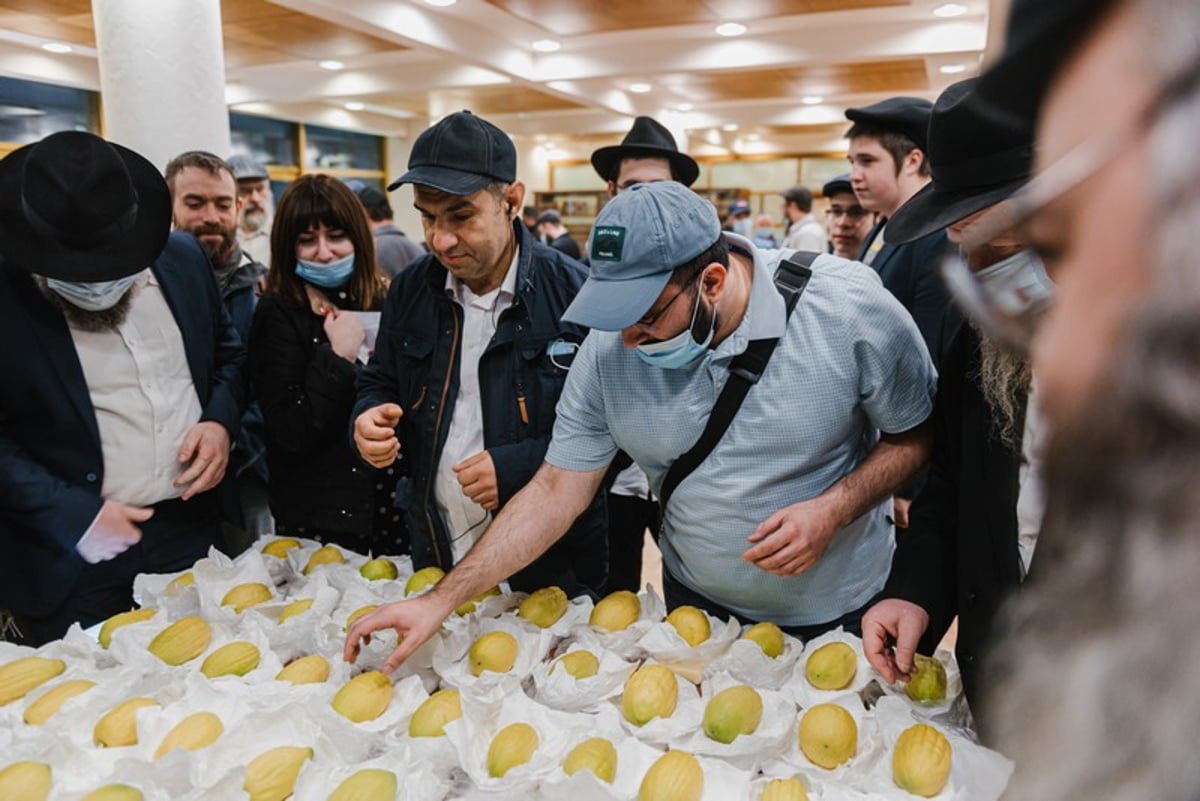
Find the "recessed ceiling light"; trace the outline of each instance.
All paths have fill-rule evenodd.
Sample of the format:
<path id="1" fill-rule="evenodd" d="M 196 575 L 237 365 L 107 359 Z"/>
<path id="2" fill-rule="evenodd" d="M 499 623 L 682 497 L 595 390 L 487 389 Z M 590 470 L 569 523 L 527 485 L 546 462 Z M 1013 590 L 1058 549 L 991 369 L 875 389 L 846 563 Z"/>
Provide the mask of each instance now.
<path id="1" fill-rule="evenodd" d="M 629 91 L 640 94 L 649 93 L 653 88 L 651 84 L 644 82 L 635 82 L 628 86 Z"/>
<path id="2" fill-rule="evenodd" d="M 327 59 L 318 62 L 318 66 L 323 69 L 333 71 L 337 71 L 343 69 L 345 66 L 342 61 L 331 59 Z"/>
<path id="3" fill-rule="evenodd" d="M 746 140 L 755 142 L 762 140 L 762 134 L 755 132 L 753 132 L 746 135 Z"/>
<path id="4" fill-rule="evenodd" d="M 562 45 L 559 42 L 551 39 L 540 39 L 533 42 L 532 45 L 533 49 L 537 51 L 549 53 L 558 51 Z"/>
<path id="5" fill-rule="evenodd" d="M 675 106 L 676 110 L 680 112 L 689 112 L 695 108 L 693 104 L 684 102 L 686 103 L 680 103 Z"/>
<path id="6" fill-rule="evenodd" d="M 42 49 L 55 54 L 63 54 L 72 52 L 73 48 L 71 46 L 64 43 L 56 42 L 47 42 L 42 45 Z"/>
<path id="7" fill-rule="evenodd" d="M 733 37 L 742 35 L 747 31 L 747 27 L 743 24 L 735 22 L 726 22 L 716 27 L 715 31 L 718 35 L 726 37 Z"/>
<path id="8" fill-rule="evenodd" d="M 939 72 L 946 75 L 954 75 L 963 73 L 967 70 L 967 66 L 963 64 L 958 63 L 954 64 L 947 64 L 939 66 Z"/>
<path id="9" fill-rule="evenodd" d="M 948 3 L 937 6 L 932 12 L 935 16 L 943 18 L 950 18 L 960 16 L 967 13 L 968 9 L 967 7 L 958 3 Z"/>
<path id="10" fill-rule="evenodd" d="M 432 6 L 441 7 L 448 7 L 454 5 L 458 0 L 425 0 L 426 3 Z"/>
<path id="11" fill-rule="evenodd" d="M 357 101 L 349 101 L 344 104 L 344 108 L 347 110 L 356 112 L 365 110 L 365 103 Z"/>
<path id="12" fill-rule="evenodd" d="M 729 123 L 721 126 L 722 130 L 728 132 L 733 132 L 738 130 L 739 126 L 735 123 Z"/>
<path id="13" fill-rule="evenodd" d="M 824 100 L 823 96 L 811 95 L 807 95 L 800 98 L 803 105 L 816 105 L 821 104 Z"/>

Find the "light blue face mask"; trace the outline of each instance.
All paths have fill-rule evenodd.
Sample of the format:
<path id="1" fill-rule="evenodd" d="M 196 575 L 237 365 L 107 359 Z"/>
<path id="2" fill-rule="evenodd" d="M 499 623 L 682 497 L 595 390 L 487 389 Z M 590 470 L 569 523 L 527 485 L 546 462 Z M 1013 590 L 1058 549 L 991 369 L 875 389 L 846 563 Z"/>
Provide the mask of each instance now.
<path id="1" fill-rule="evenodd" d="M 748 216 L 734 221 L 732 228 L 734 232 L 746 237 L 750 237 L 753 232 L 753 221 Z"/>
<path id="2" fill-rule="evenodd" d="M 1001 261 L 977 272 L 976 277 L 1003 312 L 1014 316 L 1039 310 L 1045 306 L 1053 294 L 1054 286 L 1046 273 L 1041 259 L 1033 249 L 1024 249 Z"/>
<path id="3" fill-rule="evenodd" d="M 47 287 L 76 307 L 89 311 L 101 311 L 109 309 L 116 305 L 138 278 L 138 273 L 114 280 L 101 282 L 69 282 L 50 278 L 46 279 Z"/>
<path id="4" fill-rule="evenodd" d="M 639 358 L 645 363 L 663 369 L 676 369 L 691 363 L 706 353 L 715 332 L 716 316 L 714 315 L 707 335 L 703 342 L 697 342 L 692 335 L 700 304 L 700 295 L 703 285 L 699 281 L 696 302 L 690 324 L 677 335 L 667 340 L 639 345 L 635 349 Z"/>
<path id="5" fill-rule="evenodd" d="M 327 263 L 322 263 L 298 259 L 294 273 L 303 280 L 316 286 L 328 289 L 338 288 L 345 284 L 353 274 L 355 263 L 354 252 L 341 259 Z"/>

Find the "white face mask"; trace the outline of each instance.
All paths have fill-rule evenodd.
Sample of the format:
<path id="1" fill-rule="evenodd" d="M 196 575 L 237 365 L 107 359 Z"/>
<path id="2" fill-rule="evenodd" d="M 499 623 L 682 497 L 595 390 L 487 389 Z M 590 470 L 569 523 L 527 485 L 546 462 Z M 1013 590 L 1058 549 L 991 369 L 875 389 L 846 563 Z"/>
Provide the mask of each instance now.
<path id="1" fill-rule="evenodd" d="M 50 278 L 46 279 L 46 286 L 74 306 L 87 311 L 103 311 L 115 306 L 135 282 L 139 273 L 114 280 L 101 282 L 69 282 Z"/>
<path id="2" fill-rule="evenodd" d="M 976 278 L 985 288 L 1000 310 L 1008 314 L 1017 315 L 1037 310 L 1049 300 L 1053 293 L 1054 285 L 1045 272 L 1042 260 L 1032 249 L 1025 249 L 976 273 Z"/>

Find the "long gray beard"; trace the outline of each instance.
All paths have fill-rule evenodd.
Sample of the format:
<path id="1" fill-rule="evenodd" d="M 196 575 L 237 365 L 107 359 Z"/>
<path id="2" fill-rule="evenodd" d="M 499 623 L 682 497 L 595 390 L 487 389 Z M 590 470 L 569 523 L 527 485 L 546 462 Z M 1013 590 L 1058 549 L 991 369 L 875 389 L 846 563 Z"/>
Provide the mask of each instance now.
<path id="1" fill-rule="evenodd" d="M 1015 451 L 1020 451 L 1024 430 L 1024 409 L 1031 383 L 1031 373 L 1028 360 L 1019 356 L 980 333 L 981 360 L 979 378 L 983 396 L 994 417 L 994 432 L 1003 444 Z"/>
<path id="2" fill-rule="evenodd" d="M 90 333 L 97 333 L 116 330 L 127 318 L 137 286 L 131 286 L 113 306 L 105 310 L 92 311 L 79 308 L 65 299 L 49 288 L 44 277 L 36 274 L 34 277 L 38 287 L 44 296 L 61 311 L 69 326 Z"/>

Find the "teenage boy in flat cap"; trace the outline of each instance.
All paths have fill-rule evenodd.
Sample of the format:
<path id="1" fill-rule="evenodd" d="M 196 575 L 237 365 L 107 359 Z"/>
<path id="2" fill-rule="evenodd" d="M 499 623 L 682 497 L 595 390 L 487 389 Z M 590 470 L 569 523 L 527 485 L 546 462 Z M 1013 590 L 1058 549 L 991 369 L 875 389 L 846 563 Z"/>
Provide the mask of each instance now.
<path id="1" fill-rule="evenodd" d="M 697 441 L 738 356 L 754 341 L 777 339 L 775 351 L 716 446 L 668 496 L 661 538 L 667 606 L 695 605 L 723 619 L 773 620 L 804 638 L 840 625 L 855 630 L 856 617 L 882 588 L 890 562 L 892 527 L 887 519 L 890 494 L 919 468 L 930 451 L 925 421 L 932 409 L 935 373 L 913 322 L 869 268 L 826 255 L 817 256 L 807 286 L 790 314 L 773 274 L 784 252 L 758 251 L 748 239 L 722 231 L 713 205 L 679 183 L 667 181 L 634 186 L 605 205 L 595 224 L 589 246 L 592 274 L 564 317 L 593 328 L 570 371 L 544 466 L 500 516 L 476 549 L 426 596 L 381 607 L 349 630 L 344 656 L 355 659 L 361 638 L 380 628 L 395 628 L 403 639 L 385 666 L 392 670 L 435 632 L 453 608 L 523 565 L 557 540 L 595 494 L 618 448 L 629 453 L 661 494 L 669 467 Z"/>
<path id="2" fill-rule="evenodd" d="M 411 183 L 430 253 L 410 265 L 390 286 L 373 357 L 359 377 L 352 436 L 362 458 L 376 468 L 387 467 L 402 455 L 405 474 L 396 491 L 396 503 L 407 515 L 415 568 L 437 565 L 447 571 L 462 560 L 492 523 L 493 518 L 532 477 L 542 462 L 555 419 L 555 404 L 586 328 L 560 320 L 587 276 L 581 264 L 533 240 L 520 218 L 525 187 L 517 178 L 516 151 L 509 136 L 487 121 L 466 111 L 451 114 L 423 132 L 414 143 L 407 170 L 388 190 Z M 601 589 L 607 573 L 607 542 L 603 495 L 594 495 L 569 521 L 570 533 L 537 560 L 528 559 L 504 576 L 518 590 L 531 591 L 556 584 L 571 597 Z"/>
<path id="3" fill-rule="evenodd" d="M 901 245 L 886 243 L 887 218 L 929 182 L 929 166 L 926 151 L 926 138 L 931 106 L 928 100 L 896 96 L 867 107 L 849 109 L 844 113 L 853 124 L 847 134 L 852 186 L 862 206 L 881 217 L 864 244 L 860 260 L 874 268 L 888 288 L 912 315 L 936 363 L 939 350 L 938 337 L 948 298 L 937 274 L 937 262 L 945 246 L 945 233 L 937 229 L 912 242 Z"/>
<path id="4" fill-rule="evenodd" d="M 170 233 L 172 197 L 160 172 L 139 154 L 84 132 L 61 132 L 17 150 L 0 161 L 0 331 L 0 441 L 0 605 L 14 612 L 25 641 L 36 645 L 62 636 L 73 621 L 88 626 L 131 607 L 133 578 L 141 573 L 184 570 L 221 542 L 220 517 L 240 521 L 233 484 L 223 480 L 246 401 L 241 342 L 224 308 L 209 260 L 191 233 Z"/>

